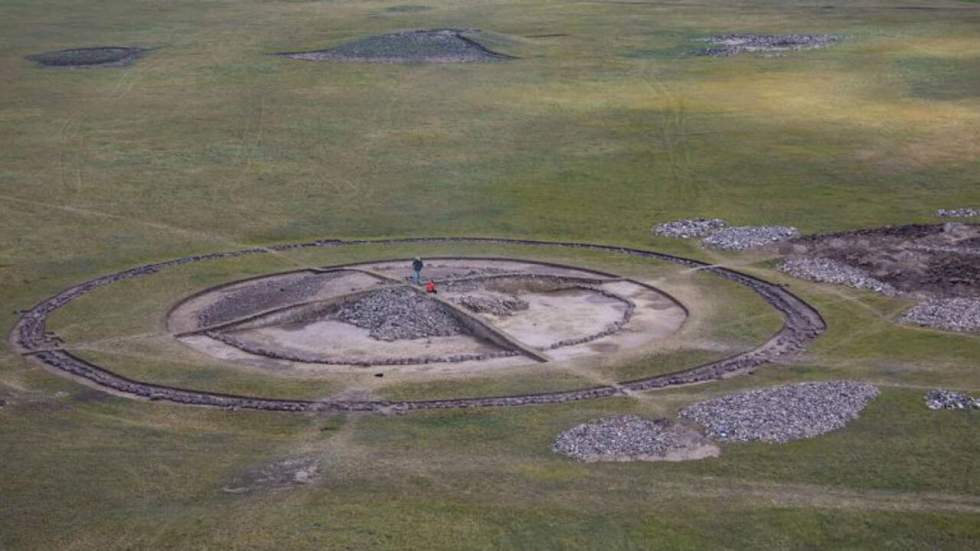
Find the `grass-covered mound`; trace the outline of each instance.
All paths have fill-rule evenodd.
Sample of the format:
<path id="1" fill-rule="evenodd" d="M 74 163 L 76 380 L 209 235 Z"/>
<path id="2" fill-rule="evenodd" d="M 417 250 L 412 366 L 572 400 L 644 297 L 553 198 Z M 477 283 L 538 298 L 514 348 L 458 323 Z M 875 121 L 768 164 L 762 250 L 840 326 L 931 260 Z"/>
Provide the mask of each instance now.
<path id="1" fill-rule="evenodd" d="M 95 47 L 68 49 L 41 53 L 28 56 L 27 58 L 43 66 L 66 67 L 90 67 L 121 66 L 131 64 L 147 51 L 141 48 L 111 46 L 113 47 Z"/>
<path id="2" fill-rule="evenodd" d="M 385 63 L 456 63 L 489 62 L 511 59 L 512 57 L 492 51 L 472 38 L 473 31 L 456 29 L 438 29 L 434 30 L 417 30 L 377 35 L 349 42 L 333 48 L 308 52 L 280 53 L 288 58 L 316 61 L 328 60 L 352 62 Z"/>

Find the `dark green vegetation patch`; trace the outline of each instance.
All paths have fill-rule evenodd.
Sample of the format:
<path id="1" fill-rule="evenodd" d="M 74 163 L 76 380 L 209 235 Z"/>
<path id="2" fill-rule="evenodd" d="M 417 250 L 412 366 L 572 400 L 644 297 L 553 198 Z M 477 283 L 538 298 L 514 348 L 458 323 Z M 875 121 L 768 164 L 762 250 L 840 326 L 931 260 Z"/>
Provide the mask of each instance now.
<path id="1" fill-rule="evenodd" d="M 456 29 L 438 29 L 434 30 L 417 30 L 378 35 L 346 43 L 334 48 L 307 52 L 281 53 L 288 58 L 316 61 L 329 60 L 338 61 L 379 63 L 461 63 L 502 61 L 513 57 L 492 51 L 476 41 L 473 37 L 477 31 Z"/>
<path id="2" fill-rule="evenodd" d="M 111 66 L 121 66 L 130 64 L 143 55 L 147 51 L 141 48 L 125 47 L 114 47 L 97 47 L 68 49 L 48 52 L 27 56 L 28 59 L 43 66 L 66 67 L 88 67 Z"/>

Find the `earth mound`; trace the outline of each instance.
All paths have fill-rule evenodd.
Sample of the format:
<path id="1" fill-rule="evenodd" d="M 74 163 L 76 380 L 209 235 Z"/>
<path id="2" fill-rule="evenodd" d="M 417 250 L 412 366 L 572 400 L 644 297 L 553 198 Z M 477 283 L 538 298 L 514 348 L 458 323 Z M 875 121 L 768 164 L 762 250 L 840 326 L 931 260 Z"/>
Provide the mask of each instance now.
<path id="1" fill-rule="evenodd" d="M 770 54 L 779 54 L 792 51 L 821 48 L 831 45 L 838 41 L 840 37 L 829 34 L 803 34 L 769 35 L 733 33 L 711 37 L 705 40 L 712 45 L 701 53 L 706 56 L 723 57 L 732 56 L 744 53 L 753 53 L 758 52 Z"/>
<path id="2" fill-rule="evenodd" d="M 436 29 L 407 31 L 368 37 L 343 44 L 334 48 L 305 52 L 290 52 L 278 54 L 293 59 L 316 61 L 328 60 L 346 62 L 379 63 L 462 63 L 503 61 L 513 57 L 492 51 L 481 44 L 471 37 L 476 31 L 457 29 Z"/>
<path id="3" fill-rule="evenodd" d="M 337 319 L 358 327 L 370 330 L 371 339 L 389 341 L 460 335 L 464 332 L 457 319 L 438 303 L 424 297 L 412 290 L 404 288 L 377 291 L 360 298 L 341 305 L 336 314 Z"/>
<path id="4" fill-rule="evenodd" d="M 832 381 L 817 383 L 802 383 L 747 391 L 696 403 L 681 410 L 680 416 L 703 426 L 710 438 L 727 442 L 740 442 L 759 441 L 781 443 L 812 437 L 842 428 L 857 416 L 878 393 L 877 387 L 869 384 L 847 381 Z"/>
<path id="5" fill-rule="evenodd" d="M 99 67 L 122 66 L 130 64 L 143 55 L 147 50 L 141 48 L 113 46 L 109 47 L 97 47 L 68 49 L 41 53 L 28 56 L 26 58 L 42 66 L 61 67 Z"/>
<path id="6" fill-rule="evenodd" d="M 586 462 L 607 461 L 679 461 L 719 456 L 720 449 L 698 433 L 666 419 L 651 420 L 632 415 L 598 419 L 575 426 L 559 435 L 553 445 L 553 452 Z"/>

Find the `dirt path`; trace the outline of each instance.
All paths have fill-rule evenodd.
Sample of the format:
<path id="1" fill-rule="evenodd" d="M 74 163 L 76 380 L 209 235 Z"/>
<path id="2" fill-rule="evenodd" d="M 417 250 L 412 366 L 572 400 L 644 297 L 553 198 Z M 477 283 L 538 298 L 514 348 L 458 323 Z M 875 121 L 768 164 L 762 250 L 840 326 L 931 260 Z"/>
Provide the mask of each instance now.
<path id="1" fill-rule="evenodd" d="M 701 261 L 646 250 L 598 244 L 493 238 L 453 237 L 434 237 L 373 240 L 325 240 L 191 256 L 142 266 L 96 278 L 69 288 L 21 313 L 10 334 L 10 341 L 14 350 L 54 372 L 102 390 L 129 397 L 201 406 L 299 412 L 310 411 L 353 411 L 376 412 L 533 405 L 557 403 L 624 395 L 629 393 L 705 382 L 747 373 L 767 363 L 795 355 L 826 330 L 826 324 L 817 310 L 781 286 L 726 268 L 711 266 Z M 86 361 L 61 348 L 60 339 L 46 330 L 46 319 L 53 312 L 92 290 L 120 281 L 154 274 L 169 267 L 195 262 L 257 254 L 277 253 L 298 248 L 407 243 L 482 243 L 541 247 L 586 249 L 664 261 L 703 270 L 724 279 L 746 286 L 758 294 L 784 317 L 783 327 L 765 342 L 752 350 L 677 372 L 636 380 L 575 390 L 517 395 L 454 399 L 407 401 L 370 400 L 343 400 L 327 402 L 273 399 L 197 391 L 131 380 Z"/>

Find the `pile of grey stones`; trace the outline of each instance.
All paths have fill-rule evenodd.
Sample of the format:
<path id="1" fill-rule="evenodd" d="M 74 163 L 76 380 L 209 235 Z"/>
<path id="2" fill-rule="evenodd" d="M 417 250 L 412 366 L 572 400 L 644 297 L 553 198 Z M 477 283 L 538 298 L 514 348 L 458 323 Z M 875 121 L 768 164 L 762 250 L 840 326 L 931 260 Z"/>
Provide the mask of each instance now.
<path id="1" fill-rule="evenodd" d="M 980 208 L 958 208 L 954 209 L 938 209 L 936 213 L 938 217 L 952 217 L 957 218 L 980 217 Z"/>
<path id="2" fill-rule="evenodd" d="M 770 54 L 826 47 L 838 41 L 840 37 L 830 34 L 801 34 L 769 35 L 734 33 L 716 36 L 705 39 L 713 46 L 703 50 L 702 55 L 720 57 L 732 56 L 743 53 L 760 52 Z"/>
<path id="3" fill-rule="evenodd" d="M 518 297 L 510 295 L 465 295 L 452 300 L 456 303 L 470 311 L 476 313 L 487 313 L 499 316 L 508 316 L 517 311 L 527 310 L 530 307 L 528 302 Z"/>
<path id="4" fill-rule="evenodd" d="M 932 298 L 919 303 L 907 311 L 899 320 L 903 323 L 961 332 L 980 332 L 980 299 L 974 298 L 956 297 L 958 298 Z"/>
<path id="5" fill-rule="evenodd" d="M 464 332 L 458 321 L 446 308 L 435 301 L 427 299 L 411 289 L 401 288 L 379 290 L 341 305 L 334 316 L 339 320 L 369 330 L 372 338 L 385 341 L 404 340 L 458 335 Z"/>
<path id="6" fill-rule="evenodd" d="M 603 418 L 577 425 L 561 433 L 553 444 L 552 450 L 556 453 L 586 462 L 603 461 L 657 460 L 666 458 L 672 451 L 700 444 L 699 439 L 710 445 L 704 437 L 671 421 L 665 419 L 651 420 L 633 415 L 623 415 Z"/>
<path id="7" fill-rule="evenodd" d="M 878 393 L 877 387 L 869 384 L 850 381 L 825 382 L 793 384 L 738 393 L 696 403 L 681 410 L 680 416 L 703 427 L 708 437 L 725 442 L 745 442 L 756 441 L 783 443 L 815 436 L 839 429 L 855 418 Z"/>
<path id="8" fill-rule="evenodd" d="M 891 285 L 874 278 L 864 270 L 832 259 L 820 257 L 811 258 L 805 257 L 793 257 L 785 260 L 779 265 L 779 270 L 797 278 L 822 283 L 842 285 L 854 288 L 867 289 L 888 296 L 896 296 L 900 293 Z"/>
<path id="9" fill-rule="evenodd" d="M 715 218 L 694 218 L 672 221 L 656 225 L 652 230 L 654 234 L 661 236 L 686 239 L 691 238 L 702 238 L 702 244 L 708 247 L 731 251 L 740 251 L 764 246 L 799 236 L 800 232 L 795 227 L 781 226 L 730 226 L 728 222 Z"/>
<path id="10" fill-rule="evenodd" d="M 975 398 L 963 393 L 959 393 L 943 389 L 929 391 L 925 396 L 926 405 L 930 410 L 949 409 L 980 409 L 980 397 Z"/>

